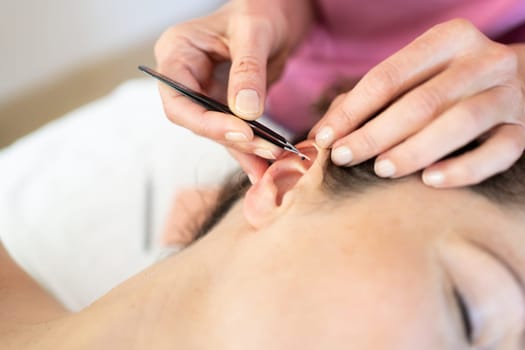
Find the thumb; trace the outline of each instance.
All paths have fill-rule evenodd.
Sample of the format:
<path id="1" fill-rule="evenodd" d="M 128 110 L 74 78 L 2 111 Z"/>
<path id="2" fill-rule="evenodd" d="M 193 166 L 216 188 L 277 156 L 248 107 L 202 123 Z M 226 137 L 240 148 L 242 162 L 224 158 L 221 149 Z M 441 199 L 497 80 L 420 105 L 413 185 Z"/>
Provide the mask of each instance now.
<path id="1" fill-rule="evenodd" d="M 241 16 L 235 19 L 231 28 L 230 47 L 230 51 L 232 63 L 230 71 L 228 91 L 228 100 L 230 107 L 235 114 L 245 119 L 252 120 L 256 119 L 263 113 L 266 94 L 267 68 L 267 64 L 272 44 L 271 26 L 266 20 L 249 16 Z"/>

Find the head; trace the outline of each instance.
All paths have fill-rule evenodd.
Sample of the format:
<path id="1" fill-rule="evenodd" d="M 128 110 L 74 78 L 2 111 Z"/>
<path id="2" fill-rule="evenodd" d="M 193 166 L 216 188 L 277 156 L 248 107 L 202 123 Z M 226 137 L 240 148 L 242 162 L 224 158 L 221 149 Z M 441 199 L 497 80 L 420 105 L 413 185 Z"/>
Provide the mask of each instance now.
<path id="1" fill-rule="evenodd" d="M 205 348 L 226 349 L 466 349 L 472 348 L 521 349 L 525 346 L 525 193 L 523 179 L 525 167 L 523 160 L 508 172 L 477 186 L 466 189 L 437 190 L 424 186 L 416 176 L 393 181 L 375 178 L 370 163 L 347 169 L 337 168 L 330 163 L 328 151 L 319 149 L 309 140 L 297 146 L 313 160 L 306 162 L 291 154 L 284 155 L 270 167 L 259 182 L 251 187 L 246 180 L 229 189 L 226 205 L 198 241 L 181 254 L 180 258 L 189 260 L 186 266 L 196 266 L 191 273 L 194 282 L 183 303 L 194 315 L 192 327 L 186 327 L 185 337 Z"/>

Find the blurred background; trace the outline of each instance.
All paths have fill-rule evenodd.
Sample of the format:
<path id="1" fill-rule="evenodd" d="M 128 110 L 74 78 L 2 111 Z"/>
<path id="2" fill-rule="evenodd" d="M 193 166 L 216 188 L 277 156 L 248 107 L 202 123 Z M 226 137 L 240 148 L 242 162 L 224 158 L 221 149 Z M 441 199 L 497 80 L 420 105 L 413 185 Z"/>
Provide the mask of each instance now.
<path id="1" fill-rule="evenodd" d="M 123 81 L 143 76 L 136 68 L 139 63 L 154 66 L 153 46 L 157 37 L 170 26 L 179 22 L 208 13 L 220 6 L 226 0 L 147 0 L 12 0 L 3 2 L 0 14 L 0 51 L 2 56 L 0 68 L 0 148 L 5 147 L 20 137 L 71 110 L 106 94 Z"/>

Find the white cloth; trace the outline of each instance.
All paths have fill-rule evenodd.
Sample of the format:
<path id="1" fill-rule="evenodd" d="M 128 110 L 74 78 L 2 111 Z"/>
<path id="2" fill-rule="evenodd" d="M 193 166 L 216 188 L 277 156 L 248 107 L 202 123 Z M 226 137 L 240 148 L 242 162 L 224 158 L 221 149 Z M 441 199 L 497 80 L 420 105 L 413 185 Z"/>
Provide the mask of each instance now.
<path id="1" fill-rule="evenodd" d="M 0 152 L 0 239 L 15 260 L 31 275 L 51 292 L 71 310 L 78 310 L 91 303 L 117 284 L 156 261 L 162 252 L 158 239 L 170 204 L 178 187 L 218 183 L 237 166 L 223 147 L 170 123 L 163 114 L 156 84 L 151 78 L 126 82 L 107 97 L 79 109 L 39 130 Z M 149 180 L 152 185 L 152 248 L 145 251 L 146 184 Z"/>

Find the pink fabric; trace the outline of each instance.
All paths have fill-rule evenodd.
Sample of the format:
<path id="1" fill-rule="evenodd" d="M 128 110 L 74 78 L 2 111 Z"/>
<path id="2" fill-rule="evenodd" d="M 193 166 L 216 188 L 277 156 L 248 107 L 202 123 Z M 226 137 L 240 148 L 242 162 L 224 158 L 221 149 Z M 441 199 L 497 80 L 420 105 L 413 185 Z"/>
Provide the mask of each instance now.
<path id="1" fill-rule="evenodd" d="M 470 20 L 482 31 L 491 38 L 498 38 L 525 23 L 525 0 L 339 0 L 317 0 L 318 12 L 318 20 L 312 32 L 290 60 L 281 79 L 270 90 L 267 102 L 267 111 L 273 119 L 293 131 L 301 131 L 311 126 L 320 116 L 313 106 L 326 89 L 344 78 L 356 80 L 372 67 L 407 44 L 432 26 L 454 18 L 464 18 Z M 525 29 L 511 38 L 516 41 L 525 41 Z"/>

